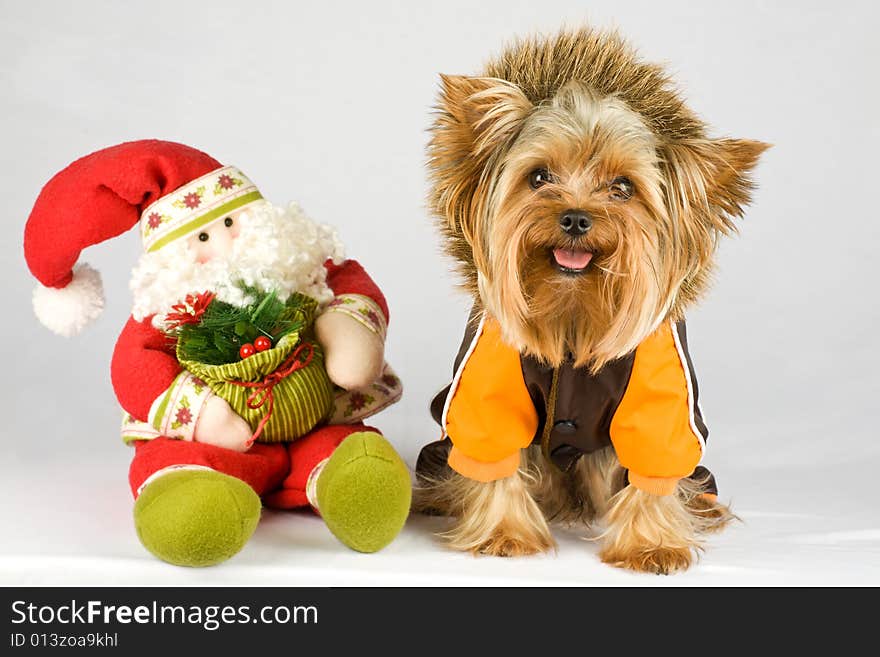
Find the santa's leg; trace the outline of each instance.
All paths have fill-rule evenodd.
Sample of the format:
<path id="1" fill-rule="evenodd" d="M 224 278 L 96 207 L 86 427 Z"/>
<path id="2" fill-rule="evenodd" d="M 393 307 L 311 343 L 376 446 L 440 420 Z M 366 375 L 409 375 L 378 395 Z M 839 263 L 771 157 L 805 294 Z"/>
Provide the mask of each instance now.
<path id="1" fill-rule="evenodd" d="M 136 453 L 131 465 L 129 479 L 135 497 L 134 518 L 136 530 L 143 545 L 159 559 L 181 566 L 205 566 L 217 564 L 236 554 L 250 538 L 260 517 L 261 504 L 260 495 L 278 486 L 288 470 L 289 460 L 285 447 L 281 445 L 255 445 L 245 454 L 211 445 L 165 438 L 135 442 Z"/>
<path id="2" fill-rule="evenodd" d="M 290 471 L 279 489 L 265 496 L 266 505 L 278 508 L 292 508 L 310 505 L 320 514 L 333 534 L 346 545 L 360 552 L 376 552 L 391 542 L 403 526 L 409 513 L 411 498 L 411 480 L 407 467 L 391 445 L 377 430 L 360 424 L 322 426 L 289 445 Z"/>

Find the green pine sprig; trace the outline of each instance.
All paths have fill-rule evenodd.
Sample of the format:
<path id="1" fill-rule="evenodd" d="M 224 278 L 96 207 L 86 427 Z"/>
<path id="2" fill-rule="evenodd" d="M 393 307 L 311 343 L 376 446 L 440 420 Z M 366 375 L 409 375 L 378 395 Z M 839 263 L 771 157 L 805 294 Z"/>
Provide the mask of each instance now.
<path id="1" fill-rule="evenodd" d="M 269 338 L 274 346 L 286 335 L 303 329 L 307 320 L 305 309 L 308 304 L 313 303 L 311 299 L 302 295 L 294 294 L 284 302 L 280 300 L 276 291 L 265 292 L 253 287 L 241 284 L 241 288 L 252 302 L 240 307 L 216 299 L 212 300 L 198 322 L 182 324 L 169 333 L 178 340 L 178 355 L 180 359 L 215 365 L 237 362 L 240 358 L 239 349 L 246 343 L 253 343 L 260 335 Z"/>

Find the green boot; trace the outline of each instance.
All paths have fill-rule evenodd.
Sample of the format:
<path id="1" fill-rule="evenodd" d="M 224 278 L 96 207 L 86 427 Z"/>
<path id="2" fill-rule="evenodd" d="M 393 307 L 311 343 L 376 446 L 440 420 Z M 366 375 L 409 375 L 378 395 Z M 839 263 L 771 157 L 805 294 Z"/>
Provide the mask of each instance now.
<path id="1" fill-rule="evenodd" d="M 214 565 L 226 560 L 238 552 L 253 534 L 260 516 L 261 501 L 252 488 L 239 479 L 208 469 L 181 469 L 163 475 L 147 485 L 136 501 L 133 514 L 136 531 L 144 547 L 158 558 L 175 565 L 198 567 Z"/>
<path id="2" fill-rule="evenodd" d="M 411 499 L 411 482 L 409 472 L 405 464 L 387 440 L 376 432 L 358 432 L 350 435 L 337 447 L 318 476 L 316 487 L 317 504 L 321 515 L 330 530 L 342 543 L 359 552 L 376 552 L 391 542 L 403 527 L 409 512 Z"/>

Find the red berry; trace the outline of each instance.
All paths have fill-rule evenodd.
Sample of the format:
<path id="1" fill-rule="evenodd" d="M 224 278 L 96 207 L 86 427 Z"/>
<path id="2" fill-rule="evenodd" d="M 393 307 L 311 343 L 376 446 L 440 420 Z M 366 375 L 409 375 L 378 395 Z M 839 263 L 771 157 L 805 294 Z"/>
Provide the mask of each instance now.
<path id="1" fill-rule="evenodd" d="M 258 336 L 254 342 L 254 346 L 257 352 L 262 352 L 267 350 L 271 348 L 272 344 L 271 340 L 267 337 L 263 336 Z"/>
<path id="2" fill-rule="evenodd" d="M 255 354 L 256 352 L 254 345 L 250 343 L 246 343 L 241 346 L 239 352 L 241 359 L 245 359 Z"/>

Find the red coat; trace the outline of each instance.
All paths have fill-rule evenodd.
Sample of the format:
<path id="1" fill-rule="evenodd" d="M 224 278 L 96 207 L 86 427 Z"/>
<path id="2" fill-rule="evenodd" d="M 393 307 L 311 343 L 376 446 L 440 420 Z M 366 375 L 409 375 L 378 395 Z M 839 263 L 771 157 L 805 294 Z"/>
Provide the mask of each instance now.
<path id="1" fill-rule="evenodd" d="M 150 317 L 138 322 L 130 317 L 117 341 L 111 364 L 111 379 L 118 400 L 123 409 L 135 419 L 146 423 L 152 403 L 170 387 L 182 369 L 175 355 L 173 345 L 164 334 L 152 325 Z M 325 265 L 328 271 L 327 282 L 335 295 L 348 294 L 359 294 L 372 299 L 382 311 L 386 324 L 389 316 L 387 304 L 383 294 L 359 263 L 353 260 L 347 260 L 338 266 L 329 261 Z"/>

